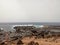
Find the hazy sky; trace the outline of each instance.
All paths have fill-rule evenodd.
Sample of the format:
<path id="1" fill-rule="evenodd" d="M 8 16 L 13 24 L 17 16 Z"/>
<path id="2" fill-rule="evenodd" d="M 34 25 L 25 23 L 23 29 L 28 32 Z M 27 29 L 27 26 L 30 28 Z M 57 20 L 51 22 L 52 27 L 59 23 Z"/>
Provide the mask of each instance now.
<path id="1" fill-rule="evenodd" d="M 0 0 L 0 22 L 60 22 L 60 0 Z"/>

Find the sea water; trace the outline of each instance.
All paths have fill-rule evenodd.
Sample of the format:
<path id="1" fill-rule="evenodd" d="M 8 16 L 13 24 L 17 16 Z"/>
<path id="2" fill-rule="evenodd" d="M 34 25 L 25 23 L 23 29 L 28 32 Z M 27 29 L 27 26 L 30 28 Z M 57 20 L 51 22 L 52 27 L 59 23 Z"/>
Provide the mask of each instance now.
<path id="1" fill-rule="evenodd" d="M 52 23 L 40 22 L 22 22 L 18 23 L 14 22 L 16 23 L 0 23 L 0 28 L 3 28 L 4 31 L 13 31 L 13 29 L 14 31 L 13 26 L 18 25 L 33 25 L 37 27 L 38 27 L 42 25 L 59 25 L 60 27 L 60 23 Z"/>

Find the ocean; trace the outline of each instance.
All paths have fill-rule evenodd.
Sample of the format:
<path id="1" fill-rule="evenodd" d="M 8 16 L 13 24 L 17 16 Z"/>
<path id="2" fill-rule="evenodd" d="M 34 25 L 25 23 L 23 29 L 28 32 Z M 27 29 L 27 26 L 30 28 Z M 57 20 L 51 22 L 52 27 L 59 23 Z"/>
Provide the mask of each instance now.
<path id="1" fill-rule="evenodd" d="M 0 28 L 3 28 L 4 31 L 14 31 L 13 26 L 18 25 L 33 25 L 37 27 L 41 25 L 56 25 L 60 26 L 60 23 L 54 22 L 21 22 L 19 23 L 15 22 L 13 23 L 0 23 Z"/>

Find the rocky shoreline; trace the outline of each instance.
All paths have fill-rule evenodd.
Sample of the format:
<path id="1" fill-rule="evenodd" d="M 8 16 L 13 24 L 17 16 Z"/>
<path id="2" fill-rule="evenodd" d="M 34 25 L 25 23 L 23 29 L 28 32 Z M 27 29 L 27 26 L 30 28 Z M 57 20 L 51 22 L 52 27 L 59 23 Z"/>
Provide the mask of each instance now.
<path id="1" fill-rule="evenodd" d="M 56 40 L 57 38 L 60 37 L 60 32 L 59 31 L 60 31 L 60 26 L 52 26 L 52 25 L 49 25 L 49 26 L 45 25 L 39 27 L 38 29 L 37 27 L 34 26 L 16 26 L 12 28 L 16 31 L 12 32 L 11 31 L 7 32 L 6 31 L 0 29 L 0 45 L 5 45 L 6 44 L 6 45 L 9 45 L 10 42 L 10 45 L 11 45 L 11 42 L 18 41 L 16 42 L 16 45 L 19 45 L 20 44 L 20 45 L 23 45 L 24 44 L 22 41 L 25 37 L 28 37 L 31 38 L 34 37 L 35 39 L 39 39 L 42 38 L 45 39 L 46 38 L 48 39 L 48 38 L 56 37 L 53 39 Z M 34 45 L 40 45 L 37 42 L 31 41 L 29 44 L 26 45 L 33 45 L 34 44 Z M 52 31 L 52 30 L 59 30 L 59 31 Z M 34 43 L 32 44 L 32 43 Z M 20 43 L 19 42 L 20 42 Z M 18 44 L 19 43 L 19 44 Z M 36 44 L 37 43 L 37 44 Z"/>

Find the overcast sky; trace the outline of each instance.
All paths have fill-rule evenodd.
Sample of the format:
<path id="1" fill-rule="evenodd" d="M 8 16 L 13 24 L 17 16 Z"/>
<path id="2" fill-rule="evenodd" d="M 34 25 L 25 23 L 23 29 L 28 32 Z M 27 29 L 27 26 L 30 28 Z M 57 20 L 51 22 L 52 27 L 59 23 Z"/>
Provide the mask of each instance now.
<path id="1" fill-rule="evenodd" d="M 0 0 L 0 22 L 60 22 L 60 0 Z"/>

